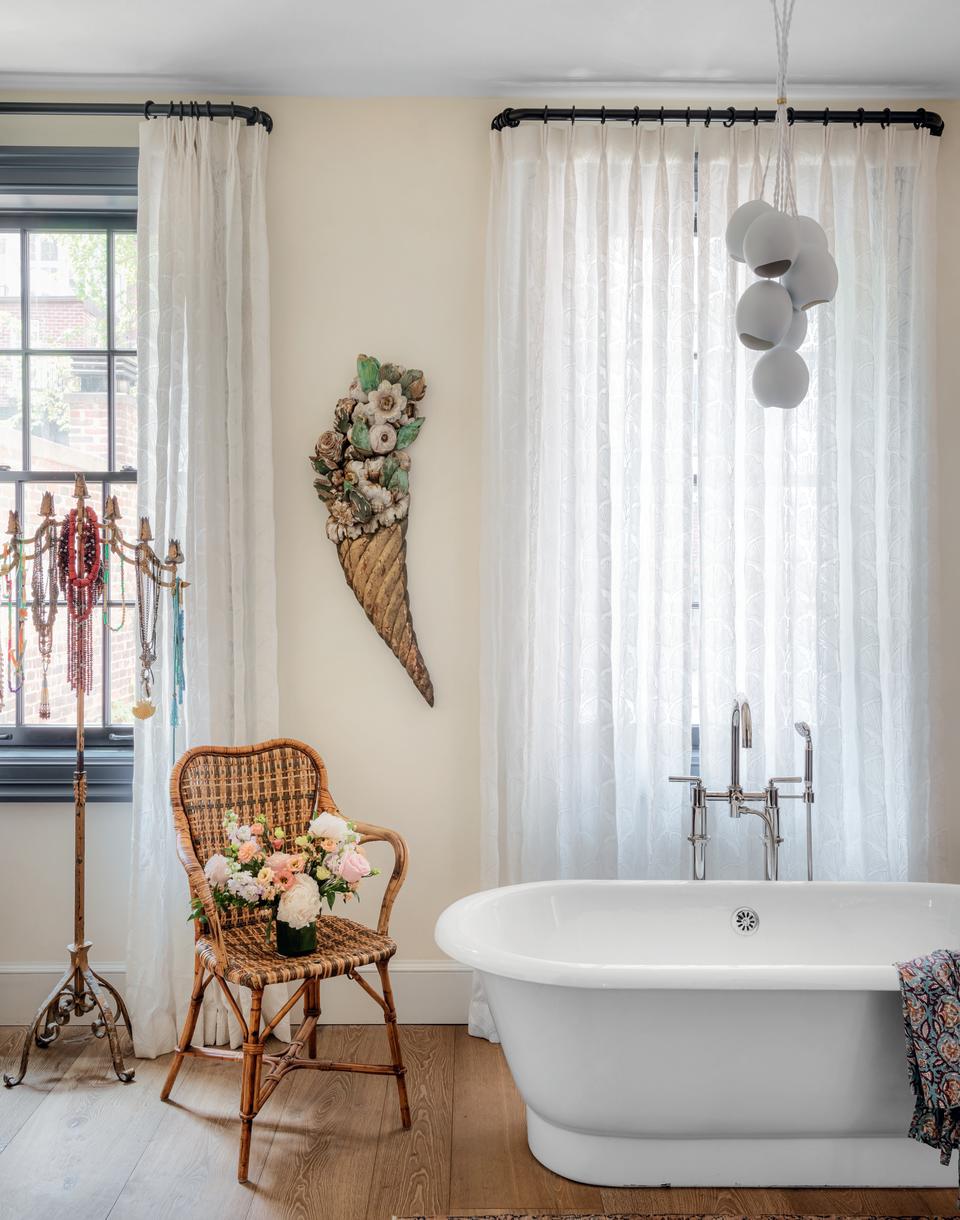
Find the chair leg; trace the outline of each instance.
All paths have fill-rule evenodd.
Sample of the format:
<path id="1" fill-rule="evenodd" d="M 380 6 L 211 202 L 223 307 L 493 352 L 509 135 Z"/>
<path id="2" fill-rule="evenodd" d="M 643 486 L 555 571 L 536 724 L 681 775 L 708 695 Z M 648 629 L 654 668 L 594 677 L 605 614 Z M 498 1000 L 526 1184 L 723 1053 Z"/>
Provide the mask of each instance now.
<path id="1" fill-rule="evenodd" d="M 386 1008 L 384 1016 L 391 1056 L 397 1082 L 402 1125 L 406 1130 L 412 1126 L 405 1078 L 406 1071 L 402 1058 L 394 1001 L 389 975 L 387 961 L 382 961 L 377 963 Z"/>
<path id="2" fill-rule="evenodd" d="M 253 1121 L 257 1113 L 260 1075 L 264 1047 L 259 1035 L 262 998 L 263 993 L 261 989 L 252 991 L 247 1040 L 243 1044 L 240 1115 L 241 1121 L 241 1133 L 237 1180 L 242 1183 L 247 1182 Z"/>
<path id="3" fill-rule="evenodd" d="M 205 971 L 198 957 L 195 961 L 194 985 L 188 1010 L 180 1040 L 160 1096 L 163 1101 L 167 1100 L 178 1075 L 186 1053 L 191 1045 L 197 1022 L 202 1006 L 205 987 L 203 975 Z"/>
<path id="4" fill-rule="evenodd" d="M 304 1018 L 315 1017 L 320 1016 L 319 988 L 319 980 L 313 979 L 307 982 L 306 990 L 304 996 Z M 308 1058 L 316 1059 L 317 1049 L 317 1041 L 316 1028 L 314 1027 L 308 1036 L 307 1047 Z"/>

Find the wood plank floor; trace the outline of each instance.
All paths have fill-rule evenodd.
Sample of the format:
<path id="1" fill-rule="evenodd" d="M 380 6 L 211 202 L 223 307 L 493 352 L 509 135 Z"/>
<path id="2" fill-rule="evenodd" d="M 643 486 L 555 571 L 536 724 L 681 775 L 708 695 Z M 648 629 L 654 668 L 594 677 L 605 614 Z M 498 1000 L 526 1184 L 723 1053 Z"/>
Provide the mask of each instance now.
<path id="1" fill-rule="evenodd" d="M 239 1073 L 235 1065 L 187 1060 L 168 1105 L 158 1099 L 168 1060 L 138 1061 L 136 1082 L 121 1086 L 111 1074 L 106 1048 L 83 1030 L 68 1030 L 54 1047 L 33 1053 L 30 1071 L 21 1087 L 0 1092 L 0 1217 L 4 1220 L 40 1220 L 67 1215 L 73 1220 L 217 1220 L 388 1220 L 395 1215 L 466 1215 L 499 1211 L 574 1212 L 785 1214 L 956 1215 L 953 1191 L 722 1190 L 706 1189 L 607 1190 L 571 1182 L 547 1171 L 528 1153 L 523 1108 L 498 1047 L 469 1037 L 462 1027 L 403 1026 L 401 1034 L 408 1067 L 413 1129 L 400 1129 L 395 1083 L 389 1077 L 296 1073 L 282 1085 L 255 1122 L 249 1184 L 240 1186 L 235 1177 L 238 1136 Z M 320 1056 L 338 1060 L 382 1057 L 385 1034 L 379 1026 L 323 1026 L 319 1038 Z M 20 1031 L 0 1028 L 0 1053 L 9 1065 Z"/>

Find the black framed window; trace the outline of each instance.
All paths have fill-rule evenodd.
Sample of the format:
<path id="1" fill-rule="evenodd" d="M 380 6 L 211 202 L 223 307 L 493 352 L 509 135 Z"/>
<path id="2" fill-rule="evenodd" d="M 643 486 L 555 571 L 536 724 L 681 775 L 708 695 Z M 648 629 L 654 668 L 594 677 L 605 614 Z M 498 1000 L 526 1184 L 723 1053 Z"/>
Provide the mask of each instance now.
<path id="1" fill-rule="evenodd" d="M 52 491 L 58 516 L 69 508 L 75 474 L 84 473 L 93 506 L 101 517 L 106 496 L 116 494 L 128 533 L 136 524 L 137 384 L 136 319 L 136 215 L 129 200 L 96 199 L 96 212 L 85 206 L 82 190 L 60 209 L 55 195 L 41 208 L 3 208 L 0 189 L 0 515 L 5 523 L 7 509 L 17 509 L 26 538 L 35 530 L 42 493 Z M 20 675 L 3 666 L 3 707 L 0 711 L 0 801 L 71 799 L 75 733 L 75 698 L 66 681 L 66 608 L 61 597 L 48 676 L 51 718 L 39 719 L 41 670 L 30 612 L 30 562 L 26 574 L 25 660 Z M 87 696 L 85 722 L 90 801 L 129 798 L 132 770 L 132 704 L 135 700 L 136 618 L 132 577 L 115 558 L 94 629 L 96 672 L 93 692 Z M 0 648 L 5 654 L 16 631 L 12 591 L 0 580 Z M 63 190 L 75 174 L 77 150 L 72 150 Z M 45 190 L 57 174 L 48 170 Z M 4 169 L 4 151 L 0 149 L 0 175 Z"/>

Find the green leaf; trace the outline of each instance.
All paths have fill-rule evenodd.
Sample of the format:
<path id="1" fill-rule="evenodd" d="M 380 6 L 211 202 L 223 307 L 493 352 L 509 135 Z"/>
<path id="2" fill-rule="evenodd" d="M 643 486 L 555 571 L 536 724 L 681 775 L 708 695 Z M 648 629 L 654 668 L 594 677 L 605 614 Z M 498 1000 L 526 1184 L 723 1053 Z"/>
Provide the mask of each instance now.
<path id="1" fill-rule="evenodd" d="M 416 380 L 423 378 L 423 374 L 422 370 L 416 369 L 407 369 L 401 380 L 401 386 L 404 391 Z"/>
<path id="2" fill-rule="evenodd" d="M 399 467 L 399 464 L 396 458 L 392 456 L 388 456 L 384 461 L 381 473 L 381 484 L 388 487 L 395 472 Z"/>
<path id="3" fill-rule="evenodd" d="M 392 362 L 388 362 L 380 366 L 379 375 L 381 380 L 385 380 L 391 384 L 395 384 L 400 383 L 403 375 L 399 366 Z"/>
<path id="4" fill-rule="evenodd" d="M 357 518 L 362 524 L 368 522 L 373 515 L 373 508 L 370 502 L 360 492 L 350 487 L 347 493 L 349 499 L 354 508 Z"/>
<path id="5" fill-rule="evenodd" d="M 349 435 L 350 441 L 356 449 L 364 453 L 370 453 L 369 431 L 368 426 L 365 421 L 359 421 L 354 423 Z"/>
<path id="6" fill-rule="evenodd" d="M 330 473 L 331 469 L 322 459 L 312 456 L 311 461 L 313 468 L 317 473 L 322 475 Z"/>
<path id="7" fill-rule="evenodd" d="M 424 417 L 421 416 L 403 425 L 398 431 L 396 449 L 401 450 L 409 446 L 416 438 L 424 422 Z"/>
<path id="8" fill-rule="evenodd" d="M 393 491 L 399 491 L 405 494 L 409 491 L 409 479 L 408 472 L 401 468 L 397 468 L 387 484 L 388 490 Z"/>
<path id="9" fill-rule="evenodd" d="M 380 363 L 375 357 L 371 357 L 361 354 L 357 360 L 357 370 L 361 388 L 366 392 L 376 389 L 379 383 L 380 371 Z"/>
<path id="10" fill-rule="evenodd" d="M 336 498 L 336 490 L 329 484 L 319 478 L 314 481 L 314 487 L 319 497 L 324 500 L 331 500 Z"/>

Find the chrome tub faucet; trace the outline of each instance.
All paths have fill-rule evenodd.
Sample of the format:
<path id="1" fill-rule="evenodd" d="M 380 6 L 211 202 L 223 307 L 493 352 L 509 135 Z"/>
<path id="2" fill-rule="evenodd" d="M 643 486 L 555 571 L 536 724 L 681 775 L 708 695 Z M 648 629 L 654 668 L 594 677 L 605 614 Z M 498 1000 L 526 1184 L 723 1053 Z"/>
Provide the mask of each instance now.
<path id="1" fill-rule="evenodd" d="M 670 782 L 689 783 L 691 800 L 691 832 L 688 836 L 693 855 L 692 878 L 697 881 L 706 879 L 706 858 L 708 803 L 727 802 L 730 817 L 738 819 L 746 814 L 759 817 L 763 823 L 764 875 L 767 880 L 779 880 L 779 849 L 783 842 L 780 830 L 780 801 L 785 800 L 803 800 L 806 813 L 807 880 L 813 880 L 812 822 L 813 790 L 813 750 L 811 729 L 806 722 L 796 722 L 794 727 L 804 740 L 804 776 L 772 776 L 762 791 L 750 792 L 742 789 L 740 750 L 752 748 L 752 715 L 749 703 L 744 696 L 738 694 L 731 716 L 731 768 L 730 783 L 725 791 L 708 791 L 700 776 L 669 776 Z M 801 794 L 782 794 L 780 785 L 803 783 Z"/>

